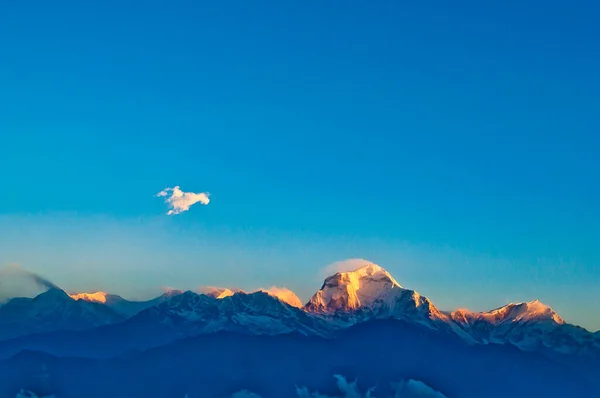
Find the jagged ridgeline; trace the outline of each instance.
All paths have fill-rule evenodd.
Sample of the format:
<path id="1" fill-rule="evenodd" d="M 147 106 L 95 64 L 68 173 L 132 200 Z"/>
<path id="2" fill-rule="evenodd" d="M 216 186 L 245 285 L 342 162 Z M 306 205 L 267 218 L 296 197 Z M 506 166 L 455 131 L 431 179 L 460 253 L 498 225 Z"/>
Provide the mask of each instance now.
<path id="1" fill-rule="evenodd" d="M 170 291 L 150 301 L 133 302 L 105 292 L 68 294 L 55 286 L 35 298 L 16 298 L 0 307 L 0 390 L 0 396 L 14 396 L 22 388 L 30 389 L 31 376 L 45 365 L 55 394 L 66 396 L 184 396 L 224 397 L 245 389 L 263 397 L 295 396 L 297 386 L 305 386 L 307 390 L 339 395 L 331 378 L 335 373 L 358 379 L 361 392 L 377 386 L 371 396 L 386 392 L 384 387 L 397 380 L 419 380 L 448 397 L 485 397 L 578 396 L 598 396 L 600 367 L 600 336 L 566 322 L 550 307 L 538 301 L 511 304 L 486 312 L 474 312 L 466 310 L 444 311 L 416 291 L 402 287 L 385 269 L 373 263 L 352 271 L 338 273 L 326 278 L 320 289 L 303 306 L 292 292 L 277 290 L 248 293 L 224 288 L 211 288 L 202 293 Z M 503 384 L 520 386 L 509 392 L 490 387 L 497 383 L 497 375 L 502 375 Z M 284 370 L 285 375 L 272 378 Z"/>

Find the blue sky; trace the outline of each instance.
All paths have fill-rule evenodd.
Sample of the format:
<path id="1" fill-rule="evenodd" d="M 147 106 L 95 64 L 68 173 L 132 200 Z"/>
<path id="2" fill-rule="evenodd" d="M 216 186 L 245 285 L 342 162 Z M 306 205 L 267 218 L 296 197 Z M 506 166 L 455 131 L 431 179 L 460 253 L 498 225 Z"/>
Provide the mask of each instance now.
<path id="1" fill-rule="evenodd" d="M 375 261 L 390 271 L 400 283 L 431 297 L 442 308 L 464 306 L 479 310 L 537 297 L 551 305 L 569 321 L 600 330 L 600 162 L 596 159 L 600 146 L 600 47 L 599 6 L 592 1 L 460 2 L 297 2 L 181 2 L 175 5 L 154 1 L 59 2 L 8 2 L 0 6 L 0 252 L 0 264 L 15 263 L 41 273 L 68 289 L 87 290 L 99 287 L 132 296 L 149 287 L 229 284 L 247 288 L 287 284 L 304 299 L 321 286 L 320 270 L 335 261 L 358 257 Z M 185 191 L 211 192 L 211 203 L 171 217 L 157 192 L 177 184 Z"/>

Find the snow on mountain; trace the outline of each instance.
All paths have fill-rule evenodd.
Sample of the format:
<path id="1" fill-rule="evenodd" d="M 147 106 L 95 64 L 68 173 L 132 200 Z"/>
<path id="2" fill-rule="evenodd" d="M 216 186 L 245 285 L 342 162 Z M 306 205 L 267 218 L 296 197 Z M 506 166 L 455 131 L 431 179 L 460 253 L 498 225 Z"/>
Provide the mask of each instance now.
<path id="1" fill-rule="evenodd" d="M 34 298 L 14 298 L 0 308 L 0 339 L 59 330 L 81 330 L 114 323 L 126 319 L 131 330 L 141 330 L 158 325 L 167 329 L 166 340 L 170 339 L 173 334 L 186 336 L 209 333 L 225 330 L 254 334 L 274 335 L 298 332 L 306 335 L 333 336 L 340 330 L 356 324 L 378 319 L 397 319 L 455 336 L 471 344 L 511 344 L 528 351 L 543 350 L 566 354 L 583 354 L 600 359 L 600 333 L 591 333 L 582 328 L 568 324 L 550 307 L 538 301 L 507 305 L 487 312 L 477 312 L 461 309 L 449 313 L 441 311 L 426 297 L 413 290 L 403 288 L 383 267 L 370 263 L 353 271 L 339 272 L 326 278 L 322 286 L 303 307 L 295 294 L 286 288 L 270 288 L 251 293 L 231 289 L 210 287 L 202 288 L 203 294 L 172 290 L 154 299 L 142 302 L 128 301 L 119 296 L 103 292 L 67 294 L 58 288 L 53 288 Z"/>
<path id="2" fill-rule="evenodd" d="M 118 313 L 126 317 L 130 317 L 146 309 L 159 304 L 183 292 L 176 290 L 169 290 L 169 291 L 153 299 L 144 301 L 133 301 L 127 300 L 118 295 L 106 293 L 101 291 L 92 293 L 74 293 L 69 295 L 72 299 L 98 303 L 102 304 L 112 309 Z"/>
<path id="3" fill-rule="evenodd" d="M 199 293 L 218 299 L 220 299 L 231 296 L 236 292 L 241 292 L 241 290 L 236 290 L 234 291 L 227 288 L 222 287 L 208 286 L 203 286 L 198 289 Z"/>
<path id="4" fill-rule="evenodd" d="M 390 274 L 381 267 L 375 264 L 368 264 L 356 270 L 348 272 L 339 272 L 325 279 L 324 283 L 321 288 L 304 307 L 307 312 L 323 316 L 332 320 L 337 320 L 348 324 L 352 324 L 372 319 L 383 319 L 390 318 L 407 320 L 433 328 L 439 327 L 447 321 L 447 316 L 437 309 L 429 299 L 412 290 L 403 288 Z"/>
<path id="5" fill-rule="evenodd" d="M 331 313 L 335 313 L 339 310 L 346 311 L 358 310 L 361 306 L 371 307 L 380 298 L 388 298 L 392 296 L 391 291 L 400 291 L 404 290 L 394 279 L 391 275 L 380 266 L 373 264 L 368 264 L 354 271 L 346 272 L 339 272 L 327 278 L 322 287 L 311 299 L 307 305 L 306 308 L 314 312 Z"/>
<path id="6" fill-rule="evenodd" d="M 484 321 L 492 325 L 497 326 L 508 324 L 532 322 L 547 324 L 552 326 L 565 324 L 565 322 L 552 308 L 542 303 L 538 300 L 515 304 L 511 304 L 486 312 L 473 312 L 463 309 L 455 310 L 451 315 L 454 320 L 464 324 L 471 323 L 475 321 Z"/>
<path id="7" fill-rule="evenodd" d="M 0 307 L 0 339 L 6 339 L 30 334 L 47 332 L 59 330 L 81 330 L 122 321 L 123 317 L 111 309 L 101 303 L 73 299 L 65 292 L 57 288 L 53 288 L 33 298 L 15 298 Z"/>
<path id="8" fill-rule="evenodd" d="M 103 303 L 103 304 L 107 302 L 107 299 L 108 293 L 99 291 L 98 292 L 90 293 L 77 293 L 69 294 L 70 297 L 75 300 L 83 300 L 92 302 Z"/>
<path id="9" fill-rule="evenodd" d="M 277 298 L 265 292 L 246 293 L 240 292 L 221 298 L 187 291 L 157 306 L 149 308 L 130 319 L 130 322 L 157 323 L 169 326 L 184 335 L 190 335 L 212 333 L 225 330 L 254 334 L 276 335 L 296 332 L 306 335 L 328 336 L 332 328 L 323 320 L 292 306 Z"/>
<path id="10" fill-rule="evenodd" d="M 301 308 L 303 307 L 303 303 L 294 292 L 287 288 L 273 286 L 267 289 L 261 288 L 250 293 L 261 292 L 266 293 L 294 307 Z M 231 296 L 236 293 L 249 293 L 239 289 L 232 290 L 224 287 L 204 286 L 198 289 L 199 292 L 215 298 L 220 299 Z"/>
<path id="11" fill-rule="evenodd" d="M 279 287 L 273 286 L 267 289 L 259 289 L 259 290 L 277 298 L 286 303 L 294 307 L 299 308 L 303 308 L 303 303 L 299 298 L 293 291 L 289 289 L 284 287 Z"/>
<path id="12" fill-rule="evenodd" d="M 584 329 L 579 327 L 567 324 L 552 308 L 538 301 L 507 305 L 487 312 L 473 312 L 461 309 L 448 313 L 440 311 L 429 299 L 412 290 L 403 288 L 386 270 L 377 265 L 370 263 L 353 271 L 337 273 L 327 278 L 321 288 L 305 306 L 304 310 L 343 327 L 373 319 L 398 319 L 424 326 L 457 336 L 469 344 L 509 343 L 528 351 L 543 349 L 566 354 L 584 354 L 600 358 L 600 340 Z"/>
<path id="13" fill-rule="evenodd" d="M 584 329 L 567 323 L 550 307 L 537 300 L 528 302 L 507 305 L 487 312 L 473 312 L 462 309 L 454 311 L 450 314 L 451 319 L 478 342 L 483 343 L 497 343 L 501 344 L 510 343 L 524 350 L 529 351 L 550 348 L 558 352 L 569 354 L 581 354 L 596 351 L 600 352 L 600 343 L 591 338 L 591 333 Z"/>

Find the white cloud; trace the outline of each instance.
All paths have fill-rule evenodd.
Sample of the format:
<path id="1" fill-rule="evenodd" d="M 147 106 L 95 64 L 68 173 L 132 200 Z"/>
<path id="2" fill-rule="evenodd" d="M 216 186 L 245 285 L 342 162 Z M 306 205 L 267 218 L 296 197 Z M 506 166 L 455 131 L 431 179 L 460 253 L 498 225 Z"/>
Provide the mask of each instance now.
<path id="1" fill-rule="evenodd" d="M 350 383 L 347 380 L 344 376 L 338 375 L 334 375 L 337 381 L 337 385 L 339 390 L 344 393 L 346 398 L 362 398 L 363 394 L 359 391 L 356 380 Z M 369 389 L 366 393 L 365 398 L 370 398 L 372 389 Z"/>
<path id="2" fill-rule="evenodd" d="M 447 398 L 445 395 L 437 391 L 420 381 L 410 379 L 391 384 L 394 391 L 393 396 L 388 398 Z M 373 398 L 372 392 L 376 389 L 374 387 L 370 389 L 364 394 L 360 391 L 357 385 L 357 381 L 349 383 L 345 377 L 340 375 L 335 375 L 337 382 L 337 386 L 339 390 L 343 395 L 339 396 L 330 396 L 321 394 L 317 392 L 310 393 L 306 387 L 296 387 L 297 398 Z"/>
<path id="3" fill-rule="evenodd" d="M 242 390 L 233 394 L 230 398 L 260 398 L 262 397 L 258 395 L 247 390 Z"/>
<path id="4" fill-rule="evenodd" d="M 160 197 L 166 197 L 165 201 L 168 205 L 170 209 L 166 214 L 171 215 L 179 214 L 188 210 L 193 204 L 200 203 L 206 206 L 210 201 L 209 196 L 211 195 L 207 192 L 194 193 L 192 192 L 183 192 L 178 185 L 172 188 L 167 188 L 157 194 Z"/>
<path id="5" fill-rule="evenodd" d="M 315 392 L 311 394 L 306 387 L 296 388 L 296 391 L 298 398 L 372 398 L 371 392 L 375 389 L 373 388 L 370 389 L 364 394 L 360 391 L 357 384 L 357 380 L 352 382 L 348 382 L 344 376 L 338 375 L 334 375 L 336 380 L 336 384 L 339 390 L 343 395 L 339 397 L 337 396 L 331 396 L 320 394 L 319 392 Z"/>
<path id="6" fill-rule="evenodd" d="M 393 385 L 396 392 L 394 397 L 397 398 L 405 397 L 408 398 L 447 398 L 445 395 L 435 390 L 424 383 L 420 381 L 412 379 L 408 379 L 407 381 L 402 381 L 399 383 Z"/>
<path id="7" fill-rule="evenodd" d="M 343 375 L 334 375 L 338 389 L 341 394 L 332 396 L 319 393 L 318 391 L 310 392 L 308 388 L 304 387 L 296 387 L 296 396 L 299 398 L 374 398 L 375 386 L 363 393 L 358 387 L 357 380 L 350 382 Z M 412 379 L 407 380 L 403 380 L 397 383 L 392 383 L 393 395 L 385 398 L 448 398 L 443 394 L 420 381 Z M 242 390 L 228 397 L 229 398 L 261 398 L 260 396 L 247 390 Z"/>
<path id="8" fill-rule="evenodd" d="M 373 263 L 365 259 L 355 258 L 345 260 L 340 261 L 330 264 L 321 270 L 321 277 L 325 278 L 333 275 L 339 272 L 348 272 L 356 270 L 364 266 Z"/>

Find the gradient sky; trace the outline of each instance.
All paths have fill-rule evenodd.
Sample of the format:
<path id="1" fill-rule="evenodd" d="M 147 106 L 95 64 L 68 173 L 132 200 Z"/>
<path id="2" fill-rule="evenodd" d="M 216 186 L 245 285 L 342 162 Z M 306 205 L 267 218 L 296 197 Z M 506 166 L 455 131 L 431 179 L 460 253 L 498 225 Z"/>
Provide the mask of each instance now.
<path id="1" fill-rule="evenodd" d="M 555 308 L 567 321 L 600 330 L 600 48 L 600 6 L 594 1 L 333 2 L 313 1 L 196 2 L 130 1 L 56 1 L 2 2 L 0 10 L 0 265 L 17 263 L 70 290 L 104 289 L 135 298 L 158 286 L 224 285 L 249 289 L 274 285 L 291 287 L 304 301 L 320 287 L 325 266 L 349 258 L 367 258 L 387 268 L 402 285 L 418 290 L 442 308 L 492 309 L 508 302 L 540 299 Z M 170 217 L 158 191 L 177 184 L 185 191 L 211 192 L 211 202 Z"/>

